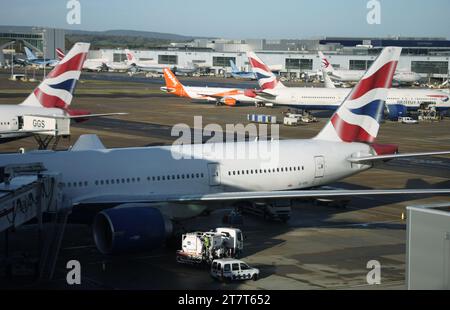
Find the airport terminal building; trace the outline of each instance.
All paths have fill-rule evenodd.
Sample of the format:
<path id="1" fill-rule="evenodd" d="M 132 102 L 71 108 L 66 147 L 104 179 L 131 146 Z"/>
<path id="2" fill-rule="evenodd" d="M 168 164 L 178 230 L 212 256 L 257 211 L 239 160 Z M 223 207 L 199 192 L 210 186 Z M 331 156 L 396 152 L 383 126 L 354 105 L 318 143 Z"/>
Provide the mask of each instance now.
<path id="1" fill-rule="evenodd" d="M 201 67 L 209 67 L 216 75 L 230 70 L 230 60 L 234 61 L 241 70 L 249 70 L 249 65 L 245 51 L 255 51 L 266 64 L 281 66 L 281 75 L 293 77 L 298 77 L 304 72 L 314 72 L 321 69 L 321 61 L 316 52 L 320 50 L 327 55 L 335 69 L 366 70 L 384 46 L 403 46 L 402 57 L 398 66 L 399 70 L 412 71 L 420 74 L 425 78 L 447 79 L 450 69 L 450 41 L 443 38 L 398 38 L 375 39 L 365 38 L 329 38 L 306 40 L 209 40 L 203 39 L 194 41 L 190 43 L 174 43 L 169 46 L 151 50 L 134 51 L 138 59 L 151 61 L 172 66 L 189 67 L 193 65 Z M 91 57 L 98 58 L 103 57 L 115 61 L 127 59 L 122 50 L 101 50 L 91 52 Z"/>
<path id="2" fill-rule="evenodd" d="M 14 48 L 16 52 L 23 52 L 26 45 L 29 48 L 39 57 L 43 57 L 49 59 L 56 59 L 56 53 L 55 49 L 58 48 L 65 50 L 65 31 L 61 29 L 42 27 L 12 26 L 0 26 L 0 64 L 4 64 L 4 58 L 3 49 Z"/>
<path id="3" fill-rule="evenodd" d="M 366 70 L 384 46 L 401 46 L 403 50 L 398 69 L 419 73 L 423 78 L 447 80 L 450 69 L 450 41 L 445 38 L 408 38 L 400 37 L 378 38 L 364 38 L 324 37 L 320 38 L 299 40 L 277 40 L 255 39 L 239 40 L 217 39 L 196 39 L 191 42 L 173 43 L 150 50 L 142 50 L 134 51 L 138 59 L 176 67 L 200 67 L 214 74 L 222 74 L 231 71 L 230 60 L 234 61 L 241 70 L 249 70 L 249 65 L 245 51 L 255 51 L 265 63 L 279 67 L 281 75 L 292 78 L 297 78 L 306 72 L 311 73 L 318 72 L 321 67 L 321 62 L 316 51 L 323 51 L 336 69 Z M 16 52 L 23 51 L 23 46 L 27 46 L 40 57 L 56 59 L 55 49 L 60 48 L 65 51 L 65 31 L 60 29 L 37 27 L 11 26 L 0 26 L 0 63 L 5 63 L 2 51 L 14 46 Z M 112 62 L 120 62 L 126 60 L 126 55 L 122 49 L 104 49 L 90 51 L 89 58 L 105 58 Z"/>

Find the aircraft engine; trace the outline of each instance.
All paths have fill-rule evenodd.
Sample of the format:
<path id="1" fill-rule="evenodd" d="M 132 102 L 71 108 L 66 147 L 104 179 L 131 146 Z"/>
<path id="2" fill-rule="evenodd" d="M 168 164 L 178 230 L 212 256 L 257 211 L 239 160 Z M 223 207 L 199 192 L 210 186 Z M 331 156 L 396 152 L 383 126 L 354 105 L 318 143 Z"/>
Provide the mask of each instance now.
<path id="1" fill-rule="evenodd" d="M 96 246 L 101 253 L 106 254 L 113 254 L 149 250 L 160 247 L 168 237 L 172 234 L 173 226 L 171 220 L 166 217 L 157 209 L 150 206 L 126 204 L 114 208 L 103 210 L 96 215 L 93 225 L 93 235 Z"/>
<path id="2" fill-rule="evenodd" d="M 230 106 L 235 106 L 237 102 L 236 99 L 227 97 L 228 98 L 223 98 L 223 100 L 222 100 L 225 105 Z"/>

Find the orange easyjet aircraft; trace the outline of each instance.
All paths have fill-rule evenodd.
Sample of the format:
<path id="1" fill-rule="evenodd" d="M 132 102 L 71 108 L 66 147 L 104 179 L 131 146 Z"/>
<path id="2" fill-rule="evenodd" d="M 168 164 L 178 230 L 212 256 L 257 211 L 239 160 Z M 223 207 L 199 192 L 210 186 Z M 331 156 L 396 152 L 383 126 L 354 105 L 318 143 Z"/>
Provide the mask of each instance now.
<path id="1" fill-rule="evenodd" d="M 170 69 L 166 68 L 164 70 L 164 77 L 166 86 L 161 88 L 162 91 L 181 97 L 191 98 L 191 99 L 208 101 L 229 106 L 234 106 L 238 103 L 248 103 L 255 104 L 261 101 L 246 95 L 253 95 L 253 91 L 248 90 L 233 88 L 200 87 L 196 87 L 184 86 L 176 77 Z"/>

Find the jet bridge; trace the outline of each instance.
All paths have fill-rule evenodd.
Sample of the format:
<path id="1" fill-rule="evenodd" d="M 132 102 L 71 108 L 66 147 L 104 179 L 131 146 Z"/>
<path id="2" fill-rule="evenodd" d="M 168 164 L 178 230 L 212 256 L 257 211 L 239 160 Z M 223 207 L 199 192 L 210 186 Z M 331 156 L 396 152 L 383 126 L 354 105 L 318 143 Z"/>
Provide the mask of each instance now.
<path id="1" fill-rule="evenodd" d="M 12 274 L 11 270 L 17 263 L 10 254 L 10 233 L 20 233 L 20 227 L 27 223 L 34 223 L 30 227 L 35 229 L 38 247 L 37 262 L 35 278 L 42 279 L 51 279 L 61 243 L 66 221 L 71 209 L 71 204 L 65 200 L 60 190 L 60 174 L 46 171 L 44 166 L 40 163 L 19 165 L 10 165 L 0 168 L 0 233 L 5 233 L 4 255 L 0 256 L 1 265 L 6 266 L 8 278 Z M 44 218 L 51 219 L 44 222 Z M 25 253 L 30 249 L 24 249 Z"/>

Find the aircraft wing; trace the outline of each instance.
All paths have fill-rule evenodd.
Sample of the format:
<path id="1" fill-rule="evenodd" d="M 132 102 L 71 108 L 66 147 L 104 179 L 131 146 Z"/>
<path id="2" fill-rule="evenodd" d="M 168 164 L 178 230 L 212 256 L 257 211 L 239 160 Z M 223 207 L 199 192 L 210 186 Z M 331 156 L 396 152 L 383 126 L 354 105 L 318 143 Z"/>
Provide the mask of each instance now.
<path id="1" fill-rule="evenodd" d="M 275 93 L 273 93 L 268 90 L 256 90 L 254 91 L 256 95 L 264 99 L 272 100 L 276 98 L 278 95 Z"/>
<path id="2" fill-rule="evenodd" d="M 365 196 L 392 195 L 446 195 L 450 194 L 450 189 L 388 189 L 374 190 L 304 190 L 282 191 L 239 192 L 227 192 L 199 195 L 194 194 L 190 195 L 182 195 L 176 196 L 172 195 L 164 196 L 150 195 L 146 196 L 126 195 L 114 195 L 100 196 L 89 198 L 74 202 L 75 205 L 90 204 L 110 204 L 133 203 L 155 203 L 159 202 L 176 203 L 191 203 L 195 202 L 199 203 L 236 201 L 251 200 L 259 200 L 307 198 L 331 198 Z"/>
<path id="3" fill-rule="evenodd" d="M 359 164 L 364 164 L 373 162 L 378 161 L 385 161 L 400 158 L 419 157 L 432 156 L 445 155 L 449 155 L 450 151 L 444 151 L 440 152 L 435 152 L 413 153 L 396 154 L 382 155 L 366 156 L 354 158 L 348 158 L 347 160 L 352 163 Z"/>
<path id="4" fill-rule="evenodd" d="M 197 94 L 204 97 L 208 97 L 216 99 L 220 99 L 224 98 L 224 96 L 219 94 L 211 94 L 199 93 Z"/>
<path id="5" fill-rule="evenodd" d="M 124 115 L 128 115 L 128 113 L 120 112 L 116 113 L 108 113 L 96 114 L 76 115 L 71 116 L 71 115 L 66 116 L 64 115 L 38 115 L 34 114 L 29 116 L 48 118 L 61 119 L 81 119 L 92 118 L 110 116 Z M 48 130 L 42 130 L 45 131 L 50 131 Z"/>
<path id="6" fill-rule="evenodd" d="M 21 134 L 19 133 L 28 134 L 39 133 L 44 132 L 48 132 L 55 131 L 57 130 L 45 129 L 37 129 L 33 130 L 20 130 L 4 131 L 0 131 L 0 134 Z"/>

